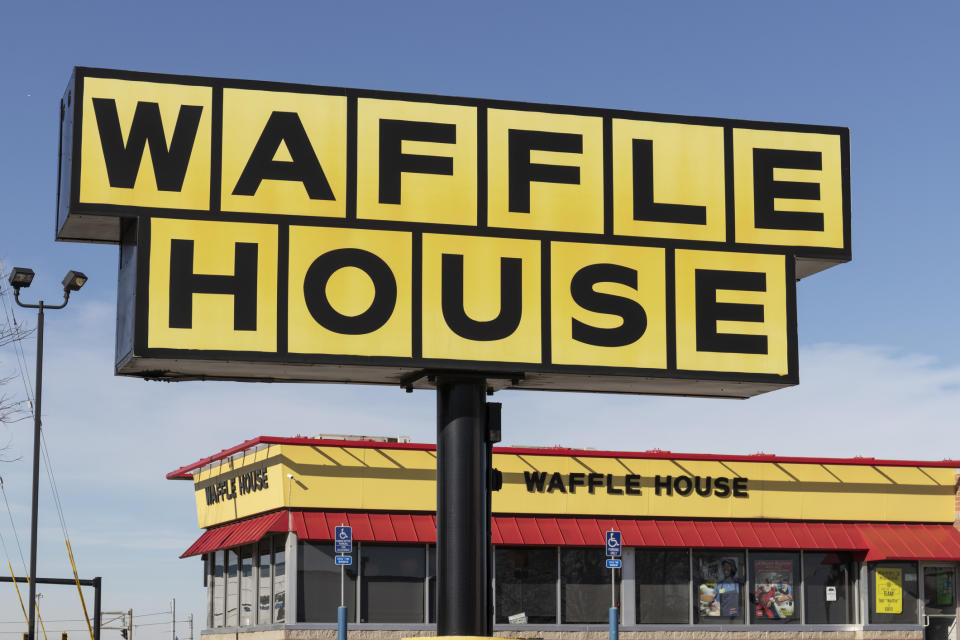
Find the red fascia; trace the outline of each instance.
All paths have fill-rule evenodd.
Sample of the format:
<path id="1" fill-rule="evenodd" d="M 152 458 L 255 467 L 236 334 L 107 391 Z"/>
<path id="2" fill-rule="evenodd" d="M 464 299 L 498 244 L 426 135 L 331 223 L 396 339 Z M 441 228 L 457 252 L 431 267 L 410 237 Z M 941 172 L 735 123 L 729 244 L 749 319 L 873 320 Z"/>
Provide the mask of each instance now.
<path id="1" fill-rule="evenodd" d="M 761 453 L 745 455 L 733 455 L 682 453 L 659 450 L 632 452 L 578 449 L 558 447 L 541 448 L 525 447 L 494 447 L 494 453 L 517 455 L 634 459 L 664 459 L 693 461 L 750 462 L 863 466 L 960 468 L 960 460 L 945 459 L 938 461 L 894 460 L 865 457 L 840 458 L 800 457 L 779 456 Z M 165 474 L 167 479 L 192 479 L 192 472 L 205 466 L 262 444 L 278 444 L 298 446 L 332 446 L 360 448 L 430 451 L 436 451 L 436 444 L 383 442 L 367 440 L 344 440 L 292 437 L 260 436 Z"/>

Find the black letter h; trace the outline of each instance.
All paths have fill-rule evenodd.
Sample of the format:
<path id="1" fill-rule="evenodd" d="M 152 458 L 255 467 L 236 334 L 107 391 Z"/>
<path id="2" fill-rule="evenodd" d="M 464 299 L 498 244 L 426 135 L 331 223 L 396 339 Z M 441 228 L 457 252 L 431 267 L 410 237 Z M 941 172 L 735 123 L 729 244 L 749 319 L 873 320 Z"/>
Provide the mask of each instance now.
<path id="1" fill-rule="evenodd" d="M 256 331 L 257 314 L 257 272 L 258 244 L 235 242 L 235 254 L 234 275 L 210 275 L 193 273 L 194 253 L 194 240 L 172 239 L 171 244 L 169 298 L 169 328 L 192 328 L 193 293 L 234 295 L 234 330 Z"/>

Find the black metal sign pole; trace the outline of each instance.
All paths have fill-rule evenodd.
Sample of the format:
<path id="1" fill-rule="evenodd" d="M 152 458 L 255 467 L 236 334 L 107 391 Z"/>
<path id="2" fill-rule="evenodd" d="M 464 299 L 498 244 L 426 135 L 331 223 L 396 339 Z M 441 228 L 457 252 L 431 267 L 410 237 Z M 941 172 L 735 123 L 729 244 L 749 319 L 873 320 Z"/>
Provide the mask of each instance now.
<path id="1" fill-rule="evenodd" d="M 488 604 L 490 529 L 487 503 L 489 499 L 487 480 L 491 463 L 488 454 L 486 427 L 486 380 L 481 377 L 441 376 L 436 379 L 437 404 L 437 635 L 442 636 L 491 636 Z"/>

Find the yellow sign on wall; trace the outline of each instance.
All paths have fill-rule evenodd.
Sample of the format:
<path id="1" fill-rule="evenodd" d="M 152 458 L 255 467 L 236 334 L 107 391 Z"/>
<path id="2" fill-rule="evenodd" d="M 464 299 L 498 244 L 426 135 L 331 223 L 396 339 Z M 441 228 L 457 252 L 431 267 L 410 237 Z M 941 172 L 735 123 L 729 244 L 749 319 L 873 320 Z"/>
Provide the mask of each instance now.
<path id="1" fill-rule="evenodd" d="M 122 244 L 118 373 L 169 379 L 206 378 L 328 381 L 415 385 L 422 371 L 476 371 L 521 388 L 745 397 L 797 383 L 795 280 L 850 258 L 848 131 L 842 128 L 761 123 L 366 91 L 77 68 L 64 100 L 57 238 Z"/>

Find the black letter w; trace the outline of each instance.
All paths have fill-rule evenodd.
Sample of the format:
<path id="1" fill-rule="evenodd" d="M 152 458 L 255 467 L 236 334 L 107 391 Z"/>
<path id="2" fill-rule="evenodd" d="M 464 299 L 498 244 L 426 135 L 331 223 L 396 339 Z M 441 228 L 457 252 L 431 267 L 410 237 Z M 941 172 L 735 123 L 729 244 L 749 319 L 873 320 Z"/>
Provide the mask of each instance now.
<path id="1" fill-rule="evenodd" d="M 526 487 L 528 492 L 543 492 L 547 474 L 546 472 L 534 472 L 524 471 L 524 476 Z"/>
<path id="2" fill-rule="evenodd" d="M 158 102 L 138 102 L 127 140 L 124 144 L 116 103 L 114 99 L 92 98 L 110 186 L 116 188 L 134 188 L 145 148 L 148 143 L 158 191 L 181 191 L 201 116 L 202 106 L 181 105 L 174 131 L 168 149 Z"/>

